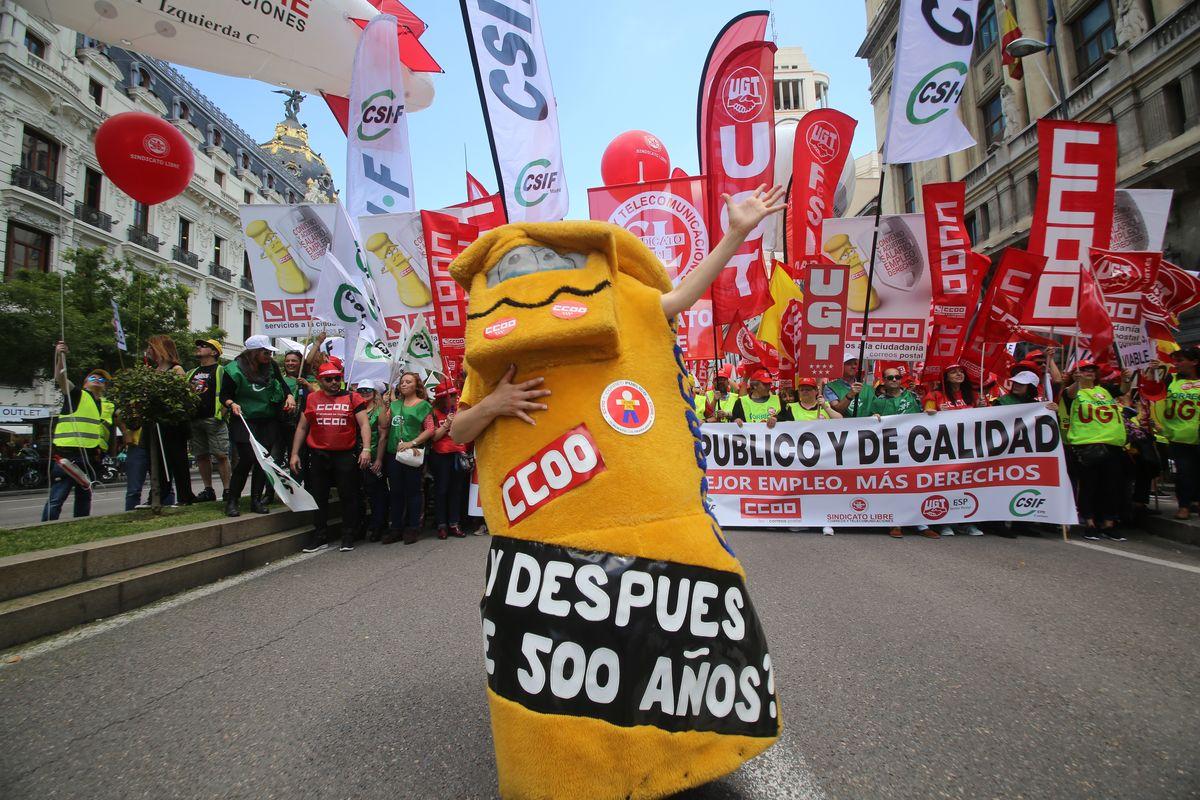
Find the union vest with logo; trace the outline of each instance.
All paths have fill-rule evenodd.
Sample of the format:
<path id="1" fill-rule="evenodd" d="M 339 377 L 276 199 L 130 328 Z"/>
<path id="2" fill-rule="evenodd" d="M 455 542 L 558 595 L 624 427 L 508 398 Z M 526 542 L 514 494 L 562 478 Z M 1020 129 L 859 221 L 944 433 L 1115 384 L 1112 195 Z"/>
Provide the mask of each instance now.
<path id="1" fill-rule="evenodd" d="M 748 396 L 741 398 L 743 412 L 746 422 L 753 422 L 757 423 L 766 422 L 770 416 L 769 411 L 774 410 L 777 416 L 781 409 L 781 404 L 778 396 L 773 394 L 764 401 L 755 401 Z"/>
<path id="2" fill-rule="evenodd" d="M 77 448 L 86 449 L 103 448 L 107 446 L 112 417 L 111 413 L 112 403 L 108 403 L 108 416 L 102 412 L 103 400 L 99 401 L 87 390 L 80 392 L 80 399 L 72 414 L 59 416 L 53 430 L 52 443 L 55 448 Z"/>
<path id="3" fill-rule="evenodd" d="M 1200 409 L 1200 379 L 1188 379 L 1177 377 L 1168 386 L 1166 397 L 1155 403 L 1156 416 L 1161 425 L 1167 441 L 1182 444 L 1200 444 L 1200 421 L 1197 416 Z"/>
<path id="4" fill-rule="evenodd" d="M 1080 388 L 1070 407 L 1067 435 L 1068 444 L 1075 445 L 1094 444 L 1125 445 L 1127 436 L 1122 413 L 1121 406 L 1114 401 L 1110 393 L 1102 387 L 1094 387 L 1090 389 Z"/>
<path id="5" fill-rule="evenodd" d="M 799 403 L 790 403 L 788 407 L 791 413 L 793 420 L 798 422 L 830 419 L 829 414 L 822 407 L 818 406 L 812 409 L 806 409 Z"/>

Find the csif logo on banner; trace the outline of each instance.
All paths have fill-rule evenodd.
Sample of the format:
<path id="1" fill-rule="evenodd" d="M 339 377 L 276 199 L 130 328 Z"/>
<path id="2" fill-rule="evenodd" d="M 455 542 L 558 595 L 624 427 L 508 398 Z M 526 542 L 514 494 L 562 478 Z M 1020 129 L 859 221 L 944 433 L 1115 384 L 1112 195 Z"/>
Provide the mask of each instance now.
<path id="1" fill-rule="evenodd" d="M 391 132 L 393 126 L 401 120 L 405 111 L 405 103 L 396 100 L 395 92 L 389 88 L 377 92 L 362 102 L 360 120 L 357 129 L 357 135 L 360 140 L 366 142 L 374 141 L 381 138 Z M 387 126 L 369 133 L 365 130 L 363 126 Z"/>
<path id="2" fill-rule="evenodd" d="M 551 169 L 551 162 L 545 158 L 539 158 L 527 163 L 518 174 L 515 190 L 515 198 L 523 207 L 532 207 L 542 203 L 550 194 L 559 192 L 559 171 Z"/>
<path id="3" fill-rule="evenodd" d="M 968 66 L 960 60 L 954 60 L 934 69 L 915 85 L 909 97 L 906 109 L 908 121 L 915 125 L 925 124 L 935 120 L 957 107 L 964 87 Z M 966 47 L 972 45 L 974 38 L 974 28 L 970 14 L 962 8 L 955 9 L 950 15 L 950 24 L 944 23 L 939 17 L 941 10 L 939 0 L 921 0 L 921 16 L 935 36 L 950 45 Z"/>

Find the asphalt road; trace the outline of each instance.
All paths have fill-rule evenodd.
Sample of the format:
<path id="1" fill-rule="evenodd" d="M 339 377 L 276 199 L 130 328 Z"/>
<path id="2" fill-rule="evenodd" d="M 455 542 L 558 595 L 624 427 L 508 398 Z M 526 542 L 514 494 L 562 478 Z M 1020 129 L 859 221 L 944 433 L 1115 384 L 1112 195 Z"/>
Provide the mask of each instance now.
<path id="1" fill-rule="evenodd" d="M 781 742 L 728 778 L 685 795 L 692 800 L 755 798 L 1184 798 L 1200 793 L 1199 626 L 1195 623 L 1200 561 L 1197 551 L 1138 543 L 1085 547 L 1050 538 L 891 539 L 877 534 L 820 535 L 739 531 L 729 534 L 751 577 L 750 590 L 771 642 L 787 729 Z M 494 763 L 485 700 L 477 607 L 487 540 L 472 538 L 302 556 L 18 652 L 22 660 L 0 667 L 0 798 L 487 798 L 495 795 Z M 1113 550 L 1142 555 L 1151 561 L 1120 557 Z"/>

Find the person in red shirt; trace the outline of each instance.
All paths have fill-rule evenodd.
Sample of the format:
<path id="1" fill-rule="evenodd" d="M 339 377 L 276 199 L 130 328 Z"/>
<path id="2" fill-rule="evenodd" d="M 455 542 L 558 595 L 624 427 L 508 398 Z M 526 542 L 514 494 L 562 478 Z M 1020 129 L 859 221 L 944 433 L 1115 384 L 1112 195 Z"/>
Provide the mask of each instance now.
<path id="1" fill-rule="evenodd" d="M 303 552 L 317 552 L 327 547 L 328 504 L 330 491 L 335 482 L 342 502 L 342 552 L 352 551 L 361 511 L 361 471 L 372 462 L 370 430 L 365 399 L 342 388 L 343 375 L 341 366 L 337 362 L 327 361 L 317 370 L 321 390 L 308 395 L 294 435 L 290 467 L 293 473 L 299 473 L 301 444 L 307 444 L 309 456 L 305 484 L 317 503 L 310 545 Z M 355 450 L 360 440 L 363 447 L 356 460 Z"/>
<path id="2" fill-rule="evenodd" d="M 943 410 L 962 410 L 982 406 L 971 383 L 967 380 L 964 368 L 958 364 L 952 364 L 943 371 L 941 387 L 925 394 L 924 409 L 928 414 Z"/>
<path id="3" fill-rule="evenodd" d="M 433 436 L 429 461 L 434 484 L 434 507 L 438 538 L 445 540 L 448 535 L 460 538 L 466 537 L 459 524 L 463 496 L 468 487 L 470 471 L 463 468 L 466 457 L 466 446 L 455 442 L 449 434 L 457 405 L 458 389 L 448 380 L 436 386 L 432 412 L 435 429 Z"/>

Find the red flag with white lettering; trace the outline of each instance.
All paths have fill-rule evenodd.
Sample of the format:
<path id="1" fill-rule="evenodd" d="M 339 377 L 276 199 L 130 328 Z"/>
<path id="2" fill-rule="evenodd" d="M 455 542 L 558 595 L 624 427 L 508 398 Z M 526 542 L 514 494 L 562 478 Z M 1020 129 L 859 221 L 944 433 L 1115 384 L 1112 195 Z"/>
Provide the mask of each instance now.
<path id="1" fill-rule="evenodd" d="M 964 221 L 965 183 L 956 182 L 923 185 L 924 214 L 932 287 L 930 323 L 922 381 L 939 381 L 944 368 L 960 360 L 970 322 L 978 308 L 980 287 L 991 260 L 972 251 L 970 238 Z"/>
<path id="2" fill-rule="evenodd" d="M 1178 315 L 1200 304 L 1200 279 L 1170 262 L 1162 261 L 1156 279 L 1151 289 L 1144 298 L 1144 311 L 1148 332 L 1152 338 L 1173 341 L 1179 326 Z"/>
<path id="3" fill-rule="evenodd" d="M 1010 339 L 1020 333 L 1021 312 L 1033 294 L 1038 275 L 1042 274 L 1047 259 L 1036 254 L 1010 247 L 1005 252 L 981 306 L 986 316 L 978 319 L 960 359 L 968 376 L 978 385 L 986 371 L 1004 375 L 1012 359 L 1005 346 Z"/>
<path id="4" fill-rule="evenodd" d="M 465 335 L 467 302 L 465 293 L 449 274 L 449 264 L 478 237 L 479 231 L 476 226 L 460 222 L 452 215 L 422 210 L 421 217 L 433 300 L 435 325 L 439 340 L 439 349 L 447 374 L 453 372 L 446 359 L 461 359 L 465 352 Z"/>
<path id="5" fill-rule="evenodd" d="M 793 264 L 821 253 L 821 229 L 823 220 L 833 215 L 835 190 L 846 162 L 857 123 L 853 118 L 833 109 L 824 108 L 807 112 L 798 123 L 793 144 L 791 190 L 789 194 L 789 225 L 787 249 L 789 259 Z M 795 271 L 789 268 L 795 278 Z"/>
<path id="6" fill-rule="evenodd" d="M 825 260 L 812 260 L 803 264 L 808 279 L 802 306 L 803 325 L 800 330 L 800 340 L 796 348 L 797 373 L 814 377 L 819 380 L 840 377 L 845 359 L 846 315 L 850 280 L 850 266 L 832 263 Z"/>
<path id="7" fill-rule="evenodd" d="M 762 184 L 771 185 L 774 177 L 774 140 L 773 75 L 775 44 L 764 41 L 754 41 L 735 48 L 717 69 L 706 104 L 708 111 L 702 138 L 702 170 L 709 180 L 708 229 L 714 242 L 723 237 L 727 227 L 727 216 L 722 195 L 727 193 L 737 203 Z M 715 325 L 732 321 L 737 310 L 746 318 L 756 315 L 772 304 L 761 244 L 762 235 L 770 221 L 766 218 L 749 235 L 711 286 Z"/>
<path id="8" fill-rule="evenodd" d="M 1025 307 L 1021 322 L 1027 325 L 1056 327 L 1067 331 L 1076 329 L 1080 305 L 1080 278 L 1082 268 L 1087 264 L 1089 247 L 1107 248 L 1110 240 L 1115 200 L 1117 153 L 1117 130 L 1114 124 L 1041 119 L 1038 123 L 1039 159 L 1039 187 L 1028 247 L 1029 252 L 1045 256 L 1047 263 L 1037 282 L 1032 301 Z"/>
<path id="9" fill-rule="evenodd" d="M 478 199 L 474 199 L 439 210 L 456 218 L 463 223 L 475 226 L 482 233 L 503 225 L 508 222 L 501 194 L 495 194 Z"/>
<path id="10" fill-rule="evenodd" d="M 1090 254 L 1092 271 L 1101 294 L 1103 322 L 1098 320 L 1093 309 L 1086 315 L 1081 303 L 1080 328 L 1084 330 L 1085 316 L 1092 318 L 1086 323 L 1097 327 L 1099 338 L 1096 333 L 1089 334 L 1092 351 L 1103 351 L 1109 344 L 1115 344 L 1123 367 L 1131 369 L 1142 369 L 1149 366 L 1155 358 L 1155 349 L 1148 334 L 1144 316 L 1145 298 L 1157 281 L 1162 255 L 1158 252 L 1116 252 L 1092 247 Z"/>

